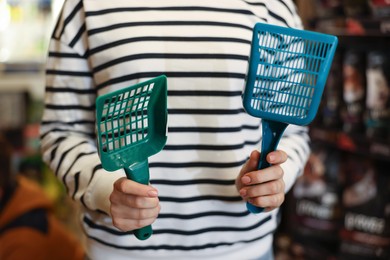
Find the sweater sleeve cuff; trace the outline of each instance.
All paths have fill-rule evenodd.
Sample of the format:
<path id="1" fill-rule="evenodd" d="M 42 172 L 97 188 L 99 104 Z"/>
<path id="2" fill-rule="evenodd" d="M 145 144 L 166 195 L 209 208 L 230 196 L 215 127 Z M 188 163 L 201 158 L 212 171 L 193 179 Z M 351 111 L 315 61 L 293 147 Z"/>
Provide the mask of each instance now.
<path id="1" fill-rule="evenodd" d="M 115 181 L 122 177 L 125 177 L 125 173 L 122 169 L 112 172 L 108 172 L 103 169 L 95 173 L 96 175 L 89 186 L 86 198 L 88 202 L 87 204 L 91 206 L 91 208 L 104 211 L 111 216 L 110 209 L 110 203 L 109 198 L 113 190 L 113 185 Z"/>
<path id="2" fill-rule="evenodd" d="M 284 172 L 283 179 L 285 183 L 285 193 L 286 193 L 291 189 L 295 182 L 297 177 L 302 174 L 302 169 L 295 163 L 291 160 L 289 158 L 286 162 L 280 165 Z"/>

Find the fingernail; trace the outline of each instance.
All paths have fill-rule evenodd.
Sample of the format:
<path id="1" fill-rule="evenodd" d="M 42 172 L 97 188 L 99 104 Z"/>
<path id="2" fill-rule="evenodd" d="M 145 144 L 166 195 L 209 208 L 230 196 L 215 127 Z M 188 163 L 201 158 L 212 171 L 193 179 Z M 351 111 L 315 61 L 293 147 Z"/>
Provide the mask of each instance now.
<path id="1" fill-rule="evenodd" d="M 277 158 L 273 155 L 269 155 L 269 161 L 272 162 Z"/>
<path id="2" fill-rule="evenodd" d="M 248 192 L 244 189 L 241 189 L 243 190 L 239 190 L 241 191 L 239 192 L 242 197 L 245 197 L 247 193 Z"/>
<path id="3" fill-rule="evenodd" d="M 250 177 L 246 176 L 242 177 L 241 181 L 245 184 L 249 184 L 251 181 Z"/>
<path id="4" fill-rule="evenodd" d="M 157 197 L 158 196 L 158 192 L 153 190 L 149 191 L 148 190 L 148 195 L 151 197 Z"/>

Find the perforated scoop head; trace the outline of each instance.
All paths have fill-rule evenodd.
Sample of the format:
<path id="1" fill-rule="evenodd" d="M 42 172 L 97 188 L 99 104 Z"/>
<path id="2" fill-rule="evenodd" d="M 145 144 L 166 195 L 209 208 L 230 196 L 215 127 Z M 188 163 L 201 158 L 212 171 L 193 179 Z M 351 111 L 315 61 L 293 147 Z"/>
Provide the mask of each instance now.
<path id="1" fill-rule="evenodd" d="M 297 125 L 307 125 L 313 120 L 316 114 L 337 45 L 337 37 L 331 35 L 259 23 L 254 28 L 247 80 L 243 96 L 243 104 L 247 112 L 253 116 L 265 119 Z"/>
<path id="2" fill-rule="evenodd" d="M 166 142 L 167 106 L 167 85 L 165 76 L 160 76 L 153 79 L 104 95 L 98 97 L 96 112 L 99 152 L 103 167 L 110 172 L 122 168 L 127 168 L 132 164 L 145 161 L 148 157 L 157 153 L 163 148 Z"/>

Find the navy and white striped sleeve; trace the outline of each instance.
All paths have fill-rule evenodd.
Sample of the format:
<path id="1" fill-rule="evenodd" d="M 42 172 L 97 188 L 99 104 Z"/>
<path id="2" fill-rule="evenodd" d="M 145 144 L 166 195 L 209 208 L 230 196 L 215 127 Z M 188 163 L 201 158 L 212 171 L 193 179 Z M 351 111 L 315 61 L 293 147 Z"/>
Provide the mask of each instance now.
<path id="1" fill-rule="evenodd" d="M 108 174 L 102 169 L 96 148 L 95 140 L 95 124 L 94 120 L 96 92 L 94 86 L 92 74 L 87 57 L 87 49 L 85 27 L 83 23 L 84 15 L 81 1 L 66 1 L 57 24 L 52 35 L 47 60 L 46 75 L 45 106 L 41 124 L 41 143 L 44 162 L 48 164 L 55 174 L 64 184 L 68 194 L 73 199 L 79 201 L 86 207 L 93 210 L 100 210 L 108 213 L 108 198 L 110 191 L 107 187 L 107 183 L 112 182 L 124 173 L 120 171 Z M 108 179 L 103 182 L 101 178 Z"/>

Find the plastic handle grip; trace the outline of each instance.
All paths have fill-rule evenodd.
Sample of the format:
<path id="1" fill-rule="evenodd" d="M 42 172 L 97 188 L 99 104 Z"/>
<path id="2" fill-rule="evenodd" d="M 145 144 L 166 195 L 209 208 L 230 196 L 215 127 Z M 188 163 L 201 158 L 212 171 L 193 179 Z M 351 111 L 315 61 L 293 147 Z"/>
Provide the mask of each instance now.
<path id="1" fill-rule="evenodd" d="M 266 158 L 269 153 L 276 150 L 281 137 L 282 137 L 284 131 L 287 127 L 289 125 L 285 123 L 262 119 L 262 140 L 261 153 L 259 162 L 258 167 L 259 170 L 264 169 L 272 165 L 267 162 Z M 258 207 L 251 204 L 248 201 L 246 204 L 248 210 L 252 213 L 257 214 L 262 212 L 265 208 Z"/>
<path id="2" fill-rule="evenodd" d="M 146 159 L 145 161 L 131 165 L 127 168 L 125 168 L 125 171 L 127 178 L 134 181 L 142 184 L 147 185 L 149 184 L 149 171 L 148 162 Z M 149 225 L 136 230 L 134 230 L 134 234 L 137 239 L 141 240 L 145 240 L 149 238 L 152 234 L 153 232 L 151 225 Z"/>

